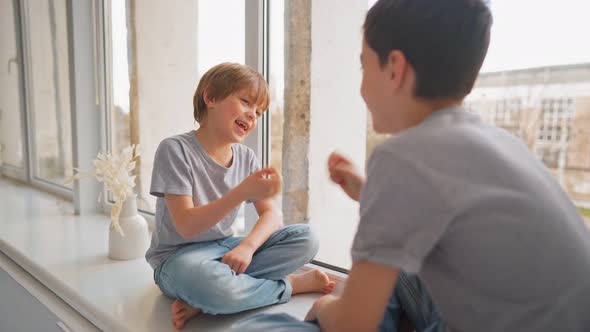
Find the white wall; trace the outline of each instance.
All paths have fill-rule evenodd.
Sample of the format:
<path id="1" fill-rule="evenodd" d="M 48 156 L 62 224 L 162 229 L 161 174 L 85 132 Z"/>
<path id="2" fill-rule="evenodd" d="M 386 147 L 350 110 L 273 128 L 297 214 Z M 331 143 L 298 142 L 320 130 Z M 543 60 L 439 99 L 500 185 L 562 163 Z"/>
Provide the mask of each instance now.
<path id="1" fill-rule="evenodd" d="M 321 241 L 320 253 L 315 259 L 346 268 L 350 266 L 349 250 L 358 220 L 358 204 L 347 197 L 328 179 L 327 164 L 327 157 L 334 149 L 348 155 L 364 173 L 366 142 L 366 107 L 360 95 L 361 70 L 359 60 L 362 38 L 361 28 L 369 5 L 366 0 L 348 0 L 345 7 L 339 0 L 312 1 L 311 111 L 309 166 L 310 186 L 309 198 L 310 222 L 318 231 Z"/>
<path id="2" fill-rule="evenodd" d="M 141 174 L 144 192 L 148 191 L 151 180 L 152 164 L 155 151 L 160 141 L 169 136 L 187 131 L 194 127 L 192 112 L 192 96 L 198 82 L 197 61 L 198 42 L 197 37 L 197 1 L 176 1 L 142 0 L 136 2 L 136 21 L 138 88 L 138 102 L 141 152 L 143 160 Z"/>

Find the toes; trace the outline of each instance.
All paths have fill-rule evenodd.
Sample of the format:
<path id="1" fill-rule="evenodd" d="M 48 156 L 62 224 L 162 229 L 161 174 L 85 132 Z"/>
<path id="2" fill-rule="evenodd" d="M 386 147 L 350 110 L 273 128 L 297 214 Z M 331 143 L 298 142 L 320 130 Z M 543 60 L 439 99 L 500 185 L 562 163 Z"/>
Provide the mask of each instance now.
<path id="1" fill-rule="evenodd" d="M 175 313 L 179 312 L 185 308 L 185 307 L 181 301 L 177 300 L 175 300 L 172 305 L 172 312 Z"/>
<path id="2" fill-rule="evenodd" d="M 173 316 L 173 320 L 175 323 L 183 320 L 184 316 L 183 314 L 174 314 Z"/>
<path id="3" fill-rule="evenodd" d="M 173 324 L 175 328 L 179 330 L 184 328 L 185 322 L 185 320 L 184 319 L 180 319 L 174 318 L 173 320 Z"/>
<path id="4" fill-rule="evenodd" d="M 330 282 L 329 281 L 329 278 L 327 274 L 326 273 L 322 271 L 318 271 L 320 275 L 321 280 L 325 282 L 326 283 Z"/>

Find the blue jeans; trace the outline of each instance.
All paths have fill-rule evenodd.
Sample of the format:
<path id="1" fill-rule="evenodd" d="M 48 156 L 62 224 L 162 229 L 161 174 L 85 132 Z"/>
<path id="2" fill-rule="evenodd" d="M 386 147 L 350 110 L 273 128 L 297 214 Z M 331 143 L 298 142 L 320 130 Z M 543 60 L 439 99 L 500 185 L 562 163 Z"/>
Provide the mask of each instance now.
<path id="1" fill-rule="evenodd" d="M 273 304 L 286 302 L 291 298 L 292 287 L 285 277 L 313 259 L 319 248 L 319 243 L 308 225 L 298 224 L 284 227 L 272 234 L 268 239 L 254 254 L 251 262 L 245 273 L 238 275 L 220 260 L 225 254 L 240 244 L 244 237 L 230 237 L 218 240 L 190 244 L 182 248 L 163 262 L 154 272 L 155 282 L 166 296 L 179 299 L 209 314 L 230 314 Z"/>
<path id="2" fill-rule="evenodd" d="M 420 280 L 416 276 L 402 272 L 399 276 L 397 284 L 388 304 L 382 321 L 379 328 L 379 332 L 397 332 L 399 327 L 400 320 L 403 314 L 411 322 L 416 331 L 421 332 L 440 332 L 444 331 L 444 325 L 428 294 L 424 288 Z M 257 314 L 238 322 L 232 326 L 232 331 L 242 331 L 246 332 L 250 331 L 305 332 L 319 332 L 320 328 L 317 321 L 301 321 L 287 314 Z"/>

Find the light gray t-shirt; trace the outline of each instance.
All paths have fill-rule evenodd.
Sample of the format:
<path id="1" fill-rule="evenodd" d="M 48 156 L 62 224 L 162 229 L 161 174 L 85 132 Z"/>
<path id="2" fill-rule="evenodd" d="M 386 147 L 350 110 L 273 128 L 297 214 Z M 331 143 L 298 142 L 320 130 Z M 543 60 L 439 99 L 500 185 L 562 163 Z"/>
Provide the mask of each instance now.
<path id="1" fill-rule="evenodd" d="M 183 134 L 167 138 L 160 143 L 155 155 L 150 194 L 157 196 L 155 226 L 150 247 L 146 253 L 146 259 L 154 269 L 166 258 L 180 248 L 190 243 L 214 240 L 223 238 L 233 235 L 232 226 L 240 207 L 237 207 L 221 221 L 207 231 L 192 239 L 188 240 L 183 239 L 177 232 L 164 199 L 164 194 L 185 195 L 192 196 L 195 206 L 205 205 L 220 198 L 243 181 L 248 176 L 260 168 L 259 164 L 254 152 L 243 144 L 236 144 L 232 145 L 233 155 L 232 165 L 228 168 L 220 165 L 211 158 L 203 148 L 195 136 L 195 130 Z"/>
<path id="2" fill-rule="evenodd" d="M 369 161 L 367 182 L 361 194 L 359 227 L 352 248 L 353 261 L 367 261 L 400 268 L 408 272 L 417 272 L 429 291 L 447 326 L 447 331 L 572 331 L 590 331 L 590 234 L 573 204 L 541 162 L 512 134 L 481 122 L 480 118 L 459 108 L 447 108 L 434 113 L 419 125 L 392 137 L 375 149 Z"/>

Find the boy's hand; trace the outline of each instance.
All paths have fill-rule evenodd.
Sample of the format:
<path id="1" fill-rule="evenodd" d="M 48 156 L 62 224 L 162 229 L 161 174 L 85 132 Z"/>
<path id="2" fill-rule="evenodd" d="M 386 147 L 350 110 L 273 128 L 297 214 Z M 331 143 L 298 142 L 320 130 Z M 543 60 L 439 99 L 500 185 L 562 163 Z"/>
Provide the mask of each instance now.
<path id="1" fill-rule="evenodd" d="M 275 196 L 281 191 L 282 185 L 282 181 L 280 176 L 274 168 L 264 168 L 248 176 L 239 186 L 245 196 L 245 199 L 252 199 L 259 200 L 269 198 Z"/>
<path id="2" fill-rule="evenodd" d="M 328 168 L 330 175 L 330 179 L 341 187 L 349 197 L 356 201 L 359 200 L 361 190 L 364 184 L 365 180 L 364 176 L 360 175 L 355 166 L 345 157 L 335 152 L 330 154 L 328 161 Z"/>
<path id="3" fill-rule="evenodd" d="M 338 298 L 332 295 L 325 295 L 320 298 L 314 302 L 314 303 L 306 315 L 304 319 L 306 321 L 310 321 L 317 320 L 317 313 L 320 307 L 325 306 L 325 305 L 338 299 Z"/>
<path id="4" fill-rule="evenodd" d="M 236 274 L 243 274 L 251 263 L 254 250 L 253 250 L 245 246 L 239 245 L 224 255 L 221 260 L 221 263 L 227 264 Z"/>

